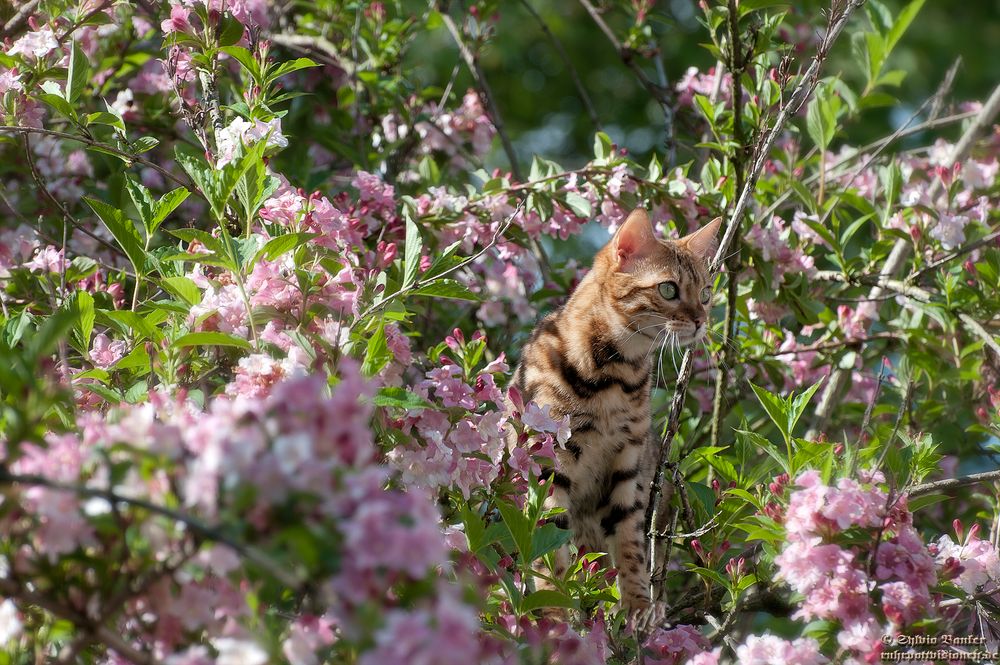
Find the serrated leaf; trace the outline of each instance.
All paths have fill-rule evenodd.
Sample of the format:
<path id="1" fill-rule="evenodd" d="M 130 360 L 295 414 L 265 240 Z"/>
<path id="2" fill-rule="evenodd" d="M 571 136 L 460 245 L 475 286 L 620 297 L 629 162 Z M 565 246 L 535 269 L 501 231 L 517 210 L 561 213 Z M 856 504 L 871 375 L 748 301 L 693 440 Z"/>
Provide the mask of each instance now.
<path id="1" fill-rule="evenodd" d="M 402 287 L 404 289 L 412 285 L 416 280 L 419 270 L 420 261 L 422 246 L 422 239 L 418 228 L 415 222 L 408 213 L 405 217 L 406 221 L 404 261 L 404 273 Z"/>
<path id="2" fill-rule="evenodd" d="M 767 390 L 750 382 L 751 388 L 764 408 L 769 417 L 786 439 L 789 437 L 788 424 L 788 408 L 783 399 Z"/>
<path id="3" fill-rule="evenodd" d="M 89 61 L 87 57 L 83 52 L 78 42 L 74 40 L 71 45 L 67 76 L 67 81 L 65 95 L 67 101 L 71 103 L 75 102 L 79 97 L 89 77 Z"/>
<path id="4" fill-rule="evenodd" d="M 381 407 L 394 407 L 408 410 L 417 409 L 431 408 L 431 406 L 427 401 L 411 390 L 400 387 L 386 387 L 379 390 L 373 399 L 373 405 Z"/>
<path id="5" fill-rule="evenodd" d="M 252 345 L 246 339 L 227 333 L 216 331 L 198 332 L 188 333 L 174 340 L 172 346 L 179 348 L 198 346 L 229 346 L 247 350 L 252 349 Z"/>
<path id="6" fill-rule="evenodd" d="M 182 186 L 164 194 L 156 203 L 151 221 L 151 232 L 154 232 L 176 208 L 188 198 L 191 192 Z"/>
<path id="7" fill-rule="evenodd" d="M 536 529 L 532 535 L 532 541 L 531 560 L 533 561 L 563 546 L 568 543 L 572 536 L 572 532 L 568 530 L 560 528 L 552 523 L 547 523 Z"/>
<path id="8" fill-rule="evenodd" d="M 255 82 L 260 83 L 261 76 L 259 65 L 249 50 L 243 47 L 237 46 L 224 46 L 221 50 L 235 59 L 243 66 L 251 76 Z"/>
<path id="9" fill-rule="evenodd" d="M 454 280 L 448 279 L 442 279 L 417 288 L 410 292 L 411 295 L 420 295 L 462 300 L 475 301 L 479 301 L 479 297 L 462 284 Z"/>
<path id="10" fill-rule="evenodd" d="M 319 64 L 308 58 L 299 58 L 295 60 L 284 62 L 273 72 L 268 75 L 268 83 L 281 77 L 296 71 L 319 66 Z"/>
<path id="11" fill-rule="evenodd" d="M 146 255 L 142 240 L 135 225 L 118 209 L 102 201 L 87 197 L 83 199 L 101 219 L 110 231 L 129 259 L 137 275 L 145 275 Z"/>
<path id="12" fill-rule="evenodd" d="M 384 324 L 380 324 L 368 341 L 365 356 L 361 370 L 363 375 L 367 377 L 375 376 L 391 359 L 391 355 L 388 350 L 387 340 L 384 330 Z"/>
<path id="13" fill-rule="evenodd" d="M 78 313 L 77 326 L 84 348 L 89 348 L 91 335 L 94 327 L 95 315 L 94 300 L 92 295 L 88 292 L 83 290 L 76 291 L 75 304 Z"/>
<path id="14" fill-rule="evenodd" d="M 159 140 L 155 138 L 146 136 L 148 137 L 141 137 L 133 143 L 133 147 L 136 153 L 139 154 L 149 151 L 159 145 Z"/>
<path id="15" fill-rule="evenodd" d="M 592 215 L 592 209 L 590 201 L 585 198 L 581 195 L 575 192 L 568 192 L 566 195 L 566 205 L 579 217 L 587 219 Z"/>
<path id="16" fill-rule="evenodd" d="M 896 17 L 891 28 L 888 32 L 885 39 L 885 49 L 887 53 L 892 51 L 921 9 L 924 4 L 925 0 L 912 0 L 907 6 L 902 9 Z"/>
<path id="17" fill-rule="evenodd" d="M 95 112 L 87 115 L 86 118 L 86 124 L 91 125 L 98 124 L 111 126 L 123 131 L 125 130 L 125 125 L 121 118 L 109 112 Z"/>
<path id="18" fill-rule="evenodd" d="M 793 432 L 796 425 L 812 397 L 824 382 L 823 377 L 821 379 L 805 390 L 800 394 L 796 395 L 791 401 L 788 416 L 788 421 L 787 430 L 790 436 Z"/>
<path id="19" fill-rule="evenodd" d="M 129 196 L 139 213 L 142 222 L 146 230 L 147 237 L 151 236 L 150 225 L 154 214 L 155 202 L 149 190 L 130 175 L 126 175 L 125 180 L 125 187 L 128 192 Z"/>
<path id="20" fill-rule="evenodd" d="M 578 601 L 561 592 L 551 589 L 542 589 L 533 592 L 524 598 L 520 605 L 520 611 L 525 612 L 545 607 L 577 608 L 579 605 Z"/>
<path id="21" fill-rule="evenodd" d="M 76 113 L 72 106 L 60 94 L 46 93 L 38 95 L 41 100 L 55 110 L 59 114 L 72 119 L 76 119 Z"/>
<path id="22" fill-rule="evenodd" d="M 254 258 L 254 263 L 262 258 L 272 261 L 302 245 L 319 235 L 315 233 L 298 232 L 300 233 L 290 233 L 273 238 L 263 245 Z"/>
<path id="23" fill-rule="evenodd" d="M 202 292 L 190 278 L 182 276 L 165 277 L 159 281 L 162 288 L 190 305 L 196 305 L 200 303 L 202 299 Z"/>

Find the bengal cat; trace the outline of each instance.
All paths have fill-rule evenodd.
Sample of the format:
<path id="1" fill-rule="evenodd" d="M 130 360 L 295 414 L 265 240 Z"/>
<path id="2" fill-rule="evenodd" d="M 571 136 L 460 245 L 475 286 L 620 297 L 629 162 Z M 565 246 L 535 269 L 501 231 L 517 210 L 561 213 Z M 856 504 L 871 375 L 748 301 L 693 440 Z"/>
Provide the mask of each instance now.
<path id="1" fill-rule="evenodd" d="M 674 241 L 657 239 L 646 211 L 638 208 L 630 214 L 610 242 L 597 253 L 592 268 L 563 307 L 541 320 L 524 348 L 512 381 L 525 400 L 550 405 L 552 417 L 571 416 L 571 436 L 564 449 L 559 449 L 549 504 L 565 508 L 555 522 L 574 531 L 573 543 L 589 551 L 610 553 L 617 568 L 621 602 L 635 624 L 644 628 L 661 622 L 663 607 L 652 603 L 645 554 L 644 516 L 648 490 L 656 464 L 656 447 L 651 438 L 650 389 L 652 359 L 665 341 L 687 346 L 705 336 L 711 295 L 707 266 L 717 246 L 718 218 L 693 233 Z M 562 577 L 569 563 L 568 547 L 556 553 L 555 577 Z"/>

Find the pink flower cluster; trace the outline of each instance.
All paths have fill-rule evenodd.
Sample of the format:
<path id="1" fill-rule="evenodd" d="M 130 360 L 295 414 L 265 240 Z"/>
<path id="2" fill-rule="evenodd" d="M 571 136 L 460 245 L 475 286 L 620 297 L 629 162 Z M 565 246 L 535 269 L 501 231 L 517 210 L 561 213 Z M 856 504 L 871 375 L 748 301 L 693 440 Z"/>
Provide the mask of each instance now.
<path id="1" fill-rule="evenodd" d="M 775 560 L 779 577 L 805 598 L 794 616 L 807 620 L 833 620 L 840 624 L 838 640 L 841 647 L 862 657 L 879 652 L 883 630 L 897 631 L 927 614 L 930 604 L 930 587 L 936 583 L 934 562 L 913 526 L 903 497 L 890 506 L 887 494 L 876 485 L 882 480 L 878 473 L 863 484 L 848 478 L 840 479 L 835 486 L 824 485 L 817 471 L 806 471 L 794 480 L 799 489 L 792 491 L 784 518 L 788 544 Z M 876 547 L 870 553 L 846 547 L 836 542 L 847 529 L 861 529 L 873 538 Z M 874 591 L 881 595 L 881 610 L 889 624 L 884 630 L 872 608 L 871 595 Z M 874 556 L 874 577 L 869 577 L 865 556 Z"/>

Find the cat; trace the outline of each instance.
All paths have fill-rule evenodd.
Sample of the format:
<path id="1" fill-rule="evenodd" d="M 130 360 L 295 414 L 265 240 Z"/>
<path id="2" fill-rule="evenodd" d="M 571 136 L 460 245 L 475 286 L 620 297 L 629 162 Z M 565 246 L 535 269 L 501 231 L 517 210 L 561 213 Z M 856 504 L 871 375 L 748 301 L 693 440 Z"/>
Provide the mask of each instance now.
<path id="1" fill-rule="evenodd" d="M 640 208 L 631 212 L 613 237 L 596 255 L 591 269 L 561 308 L 542 319 L 525 345 L 512 381 L 524 401 L 550 406 L 550 413 L 556 420 L 569 414 L 571 435 L 564 448 L 557 450 L 557 470 L 548 472 L 553 478 L 553 490 L 547 505 L 565 508 L 553 521 L 573 531 L 574 544 L 589 551 L 610 553 L 617 568 L 621 603 L 635 624 L 645 628 L 662 622 L 664 607 L 651 601 L 643 518 L 657 456 L 657 446 L 651 435 L 650 391 L 652 358 L 665 340 L 687 346 L 705 337 L 711 293 L 707 266 L 716 250 L 720 217 L 679 240 L 657 240 L 647 212 Z M 569 564 L 568 546 L 556 552 L 554 575 L 561 578 Z"/>

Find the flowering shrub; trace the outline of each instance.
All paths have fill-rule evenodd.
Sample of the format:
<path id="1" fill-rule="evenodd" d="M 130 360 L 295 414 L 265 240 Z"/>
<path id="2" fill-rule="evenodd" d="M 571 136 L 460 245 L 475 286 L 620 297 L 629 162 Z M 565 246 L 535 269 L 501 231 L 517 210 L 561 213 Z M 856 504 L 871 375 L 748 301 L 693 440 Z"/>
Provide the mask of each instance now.
<path id="1" fill-rule="evenodd" d="M 995 652 L 1000 569 L 995 493 L 978 493 L 999 477 L 978 463 L 995 453 L 1000 425 L 998 170 L 997 94 L 926 116 L 924 107 L 892 136 L 863 147 L 851 139 L 852 125 L 906 82 L 889 57 L 923 3 L 915 0 L 894 16 L 880 4 L 838 0 L 812 23 L 753 2 L 701 7 L 715 69 L 684 68 L 675 85 L 653 83 L 652 3 L 609 3 L 630 25 L 618 50 L 664 111 L 668 146 L 640 161 L 597 131 L 592 159 L 571 170 L 537 154 L 524 174 L 477 55 L 502 25 L 492 1 L 452 9 L 322 1 L 280 8 L 262 0 L 149 2 L 26 3 L 0 22 L 0 307 L 0 644 L 4 662 L 388 664 L 547 663 L 867 663 L 908 647 L 900 636 L 977 635 Z M 667 624 L 640 635 L 617 607 L 616 570 L 600 552 L 577 552 L 565 576 L 540 586 L 541 565 L 572 538 L 545 505 L 555 453 L 572 435 L 568 424 L 506 386 L 519 349 L 539 313 L 566 298 L 590 259 L 564 250 L 580 237 L 606 236 L 638 204 L 649 208 L 661 234 L 676 237 L 717 213 L 727 219 L 712 336 L 680 364 L 678 385 L 668 380 L 671 349 L 657 349 L 654 399 L 664 472 L 651 489 L 657 511 L 649 519 L 655 596 L 666 603 Z M 455 41 L 474 86 L 419 83 L 415 45 L 433 37 Z M 845 23 L 861 58 L 843 78 L 816 75 Z M 926 149 L 902 151 L 897 141 L 904 134 L 927 141 Z"/>

